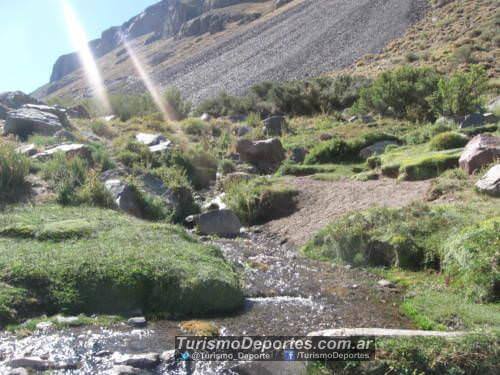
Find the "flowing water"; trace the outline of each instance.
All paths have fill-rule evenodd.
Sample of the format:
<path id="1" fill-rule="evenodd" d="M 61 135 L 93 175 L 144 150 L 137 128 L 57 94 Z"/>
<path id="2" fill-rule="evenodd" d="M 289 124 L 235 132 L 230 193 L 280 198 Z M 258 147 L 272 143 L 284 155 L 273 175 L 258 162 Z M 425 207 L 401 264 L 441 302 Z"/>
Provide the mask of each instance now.
<path id="1" fill-rule="evenodd" d="M 309 332 L 327 328 L 356 327 L 375 327 L 402 328 L 410 326 L 398 313 L 395 302 L 399 294 L 393 290 L 376 288 L 376 277 L 366 272 L 302 258 L 295 248 L 268 234 L 255 231 L 236 239 L 217 240 L 212 242 L 221 247 L 226 258 L 235 264 L 243 278 L 246 297 L 244 309 L 235 315 L 211 319 L 220 329 L 221 335 L 305 335 Z M 80 327 L 62 330 L 51 328 L 40 330 L 27 337 L 21 338 L 5 333 L 0 335 L 0 374 L 8 373 L 6 363 L 13 358 L 32 356 L 75 364 L 78 368 L 52 371 L 56 374 L 101 374 L 112 368 L 115 357 L 121 354 L 128 354 L 154 352 L 160 353 L 173 349 L 175 335 L 182 334 L 178 321 L 151 322 L 146 329 L 135 329 L 124 324 L 108 327 Z M 304 363 L 263 363 L 210 363 L 198 364 L 195 368 L 185 369 L 183 364 L 163 363 L 150 373 L 157 374 L 304 374 Z"/>

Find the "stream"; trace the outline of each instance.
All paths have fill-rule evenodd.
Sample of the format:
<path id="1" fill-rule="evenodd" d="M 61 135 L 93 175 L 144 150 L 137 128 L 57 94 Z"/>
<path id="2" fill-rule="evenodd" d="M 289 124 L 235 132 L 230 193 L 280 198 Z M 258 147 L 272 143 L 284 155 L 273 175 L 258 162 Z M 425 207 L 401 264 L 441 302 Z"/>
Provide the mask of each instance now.
<path id="1" fill-rule="evenodd" d="M 396 303 L 400 296 L 397 290 L 377 287 L 378 278 L 363 270 L 311 260 L 301 256 L 297 249 L 274 235 L 253 229 L 236 239 L 203 239 L 219 246 L 228 260 L 234 263 L 242 277 L 246 297 L 244 309 L 235 315 L 210 319 L 220 330 L 221 335 L 306 335 L 312 331 L 330 328 L 355 327 L 410 328 L 410 323 L 399 315 Z M 51 370 L 51 374 L 120 374 L 112 371 L 116 357 L 123 354 L 160 353 L 173 349 L 175 336 L 183 334 L 177 321 L 150 322 L 145 329 L 133 328 L 124 323 L 108 327 L 91 327 L 87 326 L 63 329 L 49 327 L 38 330 L 26 337 L 17 337 L 10 333 L 0 333 L 0 374 L 9 374 L 8 361 L 21 357 L 35 357 L 68 364 L 67 369 Z M 297 362 L 198 363 L 187 371 L 183 362 L 163 361 L 153 370 L 139 372 L 146 374 L 304 374 L 306 364 Z"/>

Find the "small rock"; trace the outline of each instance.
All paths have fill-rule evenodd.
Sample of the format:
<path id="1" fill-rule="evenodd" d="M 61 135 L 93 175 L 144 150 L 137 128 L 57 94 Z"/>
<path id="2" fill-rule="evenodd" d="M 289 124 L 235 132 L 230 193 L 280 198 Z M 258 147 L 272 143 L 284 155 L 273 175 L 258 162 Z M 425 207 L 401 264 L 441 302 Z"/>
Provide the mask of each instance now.
<path id="1" fill-rule="evenodd" d="M 374 120 L 373 116 L 369 115 L 365 115 L 361 117 L 361 121 L 365 124 L 367 124 L 375 122 L 375 118 Z"/>
<path id="2" fill-rule="evenodd" d="M 166 362 L 176 361 L 175 360 L 175 350 L 167 350 L 169 351 L 164 351 L 160 356 L 161 361 Z"/>
<path id="3" fill-rule="evenodd" d="M 134 216 L 141 217 L 142 213 L 141 205 L 137 195 L 137 191 L 131 186 L 125 182 L 119 179 L 111 179 L 104 182 L 106 188 L 112 195 L 118 208 Z"/>
<path id="4" fill-rule="evenodd" d="M 485 193 L 492 196 L 499 197 L 500 195 L 500 164 L 497 164 L 488 170 L 488 171 L 475 185 L 478 191 Z"/>
<path id="5" fill-rule="evenodd" d="M 172 144 L 172 142 L 167 140 L 167 141 L 159 143 L 160 144 L 154 145 L 149 147 L 150 152 L 155 153 L 159 153 L 167 151 L 171 148 Z"/>
<path id="6" fill-rule="evenodd" d="M 203 211 L 220 210 L 227 209 L 227 206 L 224 201 L 225 193 L 222 193 L 210 201 L 206 203 L 203 207 Z"/>
<path id="7" fill-rule="evenodd" d="M 243 125 L 235 128 L 235 132 L 238 137 L 242 137 L 246 135 L 251 132 L 252 129 L 249 126 Z"/>
<path id="8" fill-rule="evenodd" d="M 140 133 L 138 133 L 135 137 L 137 142 L 141 143 L 148 146 L 154 146 L 167 141 L 166 137 L 160 134 Z"/>
<path id="9" fill-rule="evenodd" d="M 207 113 L 203 113 L 200 117 L 200 118 L 202 121 L 206 121 L 207 122 L 211 120 L 211 116 Z"/>
<path id="10" fill-rule="evenodd" d="M 355 116 L 351 116 L 347 121 L 350 123 L 351 123 L 355 122 L 358 118 L 358 116 L 354 115 Z"/>
<path id="11" fill-rule="evenodd" d="M 33 144 L 26 144 L 28 145 L 24 145 L 17 148 L 16 151 L 17 152 L 24 155 L 29 157 L 34 155 L 38 152 L 36 146 Z"/>
<path id="12" fill-rule="evenodd" d="M 81 157 L 83 159 L 90 161 L 92 160 L 92 153 L 90 149 L 87 145 L 81 144 L 67 144 L 63 145 L 60 145 L 52 148 L 40 153 L 35 154 L 32 158 L 39 160 L 44 160 L 48 159 L 52 157 L 58 153 L 62 153 L 69 158 L 77 156 Z"/>
<path id="13" fill-rule="evenodd" d="M 145 354 L 125 355 L 120 355 L 115 358 L 114 363 L 117 365 L 123 365 L 141 369 L 151 369 L 157 366 L 160 362 L 160 357 L 158 353 L 143 353 Z"/>
<path id="14" fill-rule="evenodd" d="M 137 327 L 143 327 L 147 326 L 147 321 L 145 317 L 133 317 L 129 319 L 128 319 L 127 323 L 132 326 Z"/>
<path id="15" fill-rule="evenodd" d="M 242 161 L 248 162 L 255 166 L 260 170 L 264 172 L 269 172 L 277 169 L 283 160 L 285 160 L 285 151 L 279 139 L 275 138 L 265 140 L 253 141 L 244 139 L 240 139 L 237 144 L 236 149 L 237 153 L 239 154 Z"/>
<path id="16" fill-rule="evenodd" d="M 394 286 L 394 285 L 391 281 L 383 279 L 377 282 L 378 286 L 385 288 L 389 288 Z"/>
<path id="17" fill-rule="evenodd" d="M 36 327 L 37 330 L 46 330 L 54 326 L 52 322 L 41 322 L 37 324 Z"/>
<path id="18" fill-rule="evenodd" d="M 107 350 L 102 350 L 94 354 L 95 357 L 99 357 L 99 358 L 103 357 L 107 357 L 112 355 L 113 353 L 111 351 Z"/>
<path id="19" fill-rule="evenodd" d="M 67 130 L 63 129 L 58 131 L 53 136 L 59 140 L 71 141 L 71 142 L 76 140 L 76 136 Z"/>

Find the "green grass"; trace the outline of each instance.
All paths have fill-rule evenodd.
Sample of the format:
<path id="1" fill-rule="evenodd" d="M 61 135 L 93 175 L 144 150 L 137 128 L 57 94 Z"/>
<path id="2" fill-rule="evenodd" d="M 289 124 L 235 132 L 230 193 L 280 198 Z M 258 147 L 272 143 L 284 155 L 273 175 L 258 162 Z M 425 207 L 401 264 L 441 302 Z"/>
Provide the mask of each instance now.
<path id="1" fill-rule="evenodd" d="M 468 142 L 468 138 L 460 133 L 454 132 L 444 132 L 437 135 L 430 140 L 429 145 L 429 150 L 436 151 L 454 149 L 464 147 Z"/>
<path id="2" fill-rule="evenodd" d="M 305 165 L 290 163 L 284 163 L 279 169 L 276 173 L 277 176 L 294 175 L 292 176 L 305 176 L 312 175 L 320 173 L 330 173 L 335 172 L 337 166 L 333 165 Z"/>
<path id="3" fill-rule="evenodd" d="M 402 147 L 388 151 L 380 156 L 381 170 L 384 175 L 391 177 L 398 177 L 404 180 L 420 180 L 432 178 L 438 176 L 448 169 L 454 168 L 458 166 L 458 160 L 463 149 L 456 149 L 441 151 L 428 151 L 426 143 L 422 145 Z"/>
<path id="4" fill-rule="evenodd" d="M 260 224 L 264 222 L 290 214 L 295 208 L 295 197 L 299 193 L 278 179 L 271 179 L 263 177 L 235 183 L 227 187 L 225 200 L 229 207 L 233 210 L 243 223 L 247 225 Z"/>
<path id="5" fill-rule="evenodd" d="M 30 164 L 28 158 L 16 152 L 13 146 L 5 144 L 0 144 L 0 200 L 9 198 L 23 189 L 25 182 L 25 178 L 29 172 Z"/>
<path id="6" fill-rule="evenodd" d="M 152 224 L 112 211 L 81 206 L 64 208 L 55 205 L 32 207 L 15 207 L 4 213 L 0 219 L 0 228 L 33 227 L 38 234 L 35 239 L 30 235 L 14 237 L 12 233 L 0 236 L 0 280 L 4 285 L 0 290 L 0 321 L 4 323 L 33 315 L 64 313 L 71 314 L 85 313 L 124 314 L 140 308 L 145 314 L 169 316 L 194 316 L 230 312 L 240 307 L 243 299 L 236 273 L 223 259 L 219 249 L 199 243 L 186 234 L 182 228 L 166 224 Z"/>

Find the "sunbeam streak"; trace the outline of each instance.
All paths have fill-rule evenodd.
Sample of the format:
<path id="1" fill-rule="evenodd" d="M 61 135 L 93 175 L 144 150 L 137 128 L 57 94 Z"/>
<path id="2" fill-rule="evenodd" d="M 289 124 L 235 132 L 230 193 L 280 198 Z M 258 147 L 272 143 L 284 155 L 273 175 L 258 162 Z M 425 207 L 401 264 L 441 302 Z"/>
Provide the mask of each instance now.
<path id="1" fill-rule="evenodd" d="M 152 80 L 150 76 L 146 71 L 144 64 L 142 63 L 130 44 L 127 40 L 125 35 L 122 35 L 121 38 L 123 45 L 127 52 L 137 73 L 141 79 L 156 105 L 161 112 L 165 121 L 173 120 L 177 120 L 177 115 L 167 102 L 162 98 L 158 89 Z"/>
<path id="2" fill-rule="evenodd" d="M 77 50 L 87 79 L 92 88 L 99 103 L 99 104 L 106 113 L 111 113 L 111 105 L 102 78 L 91 50 L 88 43 L 88 38 L 75 12 L 67 0 L 60 0 L 66 23 L 72 43 Z"/>

